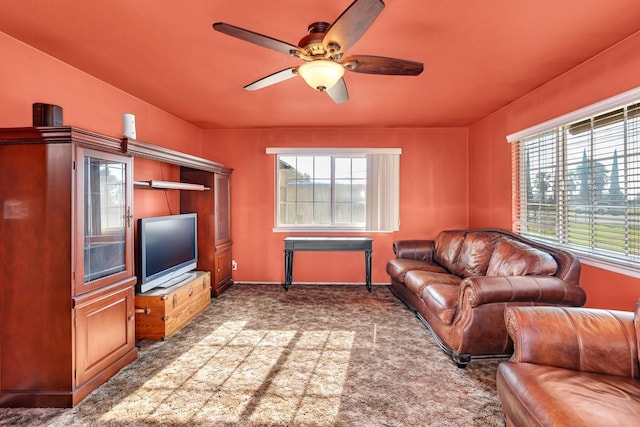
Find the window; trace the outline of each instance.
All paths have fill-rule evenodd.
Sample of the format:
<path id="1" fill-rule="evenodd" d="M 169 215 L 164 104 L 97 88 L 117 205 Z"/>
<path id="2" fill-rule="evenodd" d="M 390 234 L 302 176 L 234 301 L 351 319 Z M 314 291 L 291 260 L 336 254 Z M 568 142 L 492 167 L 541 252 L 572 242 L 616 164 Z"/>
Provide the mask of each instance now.
<path id="1" fill-rule="evenodd" d="M 554 120 L 553 127 L 540 125 L 515 138 L 511 135 L 513 166 L 513 205 L 514 229 L 522 235 L 564 247 L 581 255 L 585 261 L 628 274 L 637 275 L 640 264 L 640 91 L 636 90 L 606 102 L 608 108 L 589 107 L 589 115 L 584 114 L 588 109 Z M 620 103 L 620 98 L 625 98 L 626 103 Z"/>
<path id="2" fill-rule="evenodd" d="M 394 231 L 398 229 L 399 197 L 399 149 L 320 149 L 268 148 L 267 154 L 276 154 L 276 230 L 347 230 L 370 231 Z"/>

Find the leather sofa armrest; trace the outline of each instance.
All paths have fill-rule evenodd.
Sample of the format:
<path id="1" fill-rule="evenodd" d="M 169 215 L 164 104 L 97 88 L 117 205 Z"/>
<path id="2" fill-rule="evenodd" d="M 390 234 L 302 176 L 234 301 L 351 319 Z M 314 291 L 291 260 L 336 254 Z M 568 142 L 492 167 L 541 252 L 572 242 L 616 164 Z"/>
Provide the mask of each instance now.
<path id="1" fill-rule="evenodd" d="M 466 297 L 472 307 L 492 303 L 529 303 L 574 306 L 582 306 L 586 300 L 586 295 L 583 289 L 577 286 L 569 284 L 558 277 L 542 275 L 533 275 L 529 276 L 476 276 L 467 278 L 461 282 L 461 296 Z"/>
<path id="2" fill-rule="evenodd" d="M 508 332 L 514 343 L 514 351 L 511 361 L 540 364 L 574 370 L 635 378 L 639 376 L 637 340 L 633 322 L 634 314 L 630 312 L 596 309 L 564 307 L 537 307 L 509 307 L 505 309 L 505 321 Z"/>
<path id="3" fill-rule="evenodd" d="M 435 242 L 432 240 L 398 240 L 393 242 L 393 251 L 397 258 L 419 260 L 433 262 L 433 255 L 435 247 Z"/>

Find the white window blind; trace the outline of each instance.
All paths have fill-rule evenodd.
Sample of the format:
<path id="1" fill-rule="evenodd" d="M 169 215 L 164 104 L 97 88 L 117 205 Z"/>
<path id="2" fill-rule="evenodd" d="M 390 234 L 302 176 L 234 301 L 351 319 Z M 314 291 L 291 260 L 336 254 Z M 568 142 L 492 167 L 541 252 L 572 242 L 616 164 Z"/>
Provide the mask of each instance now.
<path id="1" fill-rule="evenodd" d="M 640 266 L 640 93 L 636 99 L 623 105 L 566 122 L 531 135 L 522 136 L 512 146 L 512 166 L 514 230 L 525 236 L 561 246 L 580 254 L 584 258 L 622 272 L 637 271 Z"/>
<path id="2" fill-rule="evenodd" d="M 399 165 L 400 149 L 386 148 L 295 148 L 288 147 L 270 148 L 266 149 L 268 154 L 276 154 L 276 230 L 328 230 L 332 231 L 347 230 L 385 232 L 397 231 L 399 227 Z"/>

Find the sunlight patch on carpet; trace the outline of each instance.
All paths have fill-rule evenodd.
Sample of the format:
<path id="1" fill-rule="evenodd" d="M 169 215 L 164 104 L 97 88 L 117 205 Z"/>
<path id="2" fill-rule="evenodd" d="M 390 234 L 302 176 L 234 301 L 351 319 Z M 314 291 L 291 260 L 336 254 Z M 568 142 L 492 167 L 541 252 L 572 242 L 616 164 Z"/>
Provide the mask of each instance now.
<path id="1" fill-rule="evenodd" d="M 347 331 L 313 331 L 302 333 L 283 366 L 273 380 L 252 415 L 252 421 L 278 425 L 285 425 L 292 423 L 303 425 L 329 426 L 334 424 L 337 418 L 344 383 L 347 373 L 351 350 L 355 337 L 355 332 Z"/>
<path id="2" fill-rule="evenodd" d="M 247 329 L 245 321 L 225 323 L 162 367 L 138 388 L 101 416 L 100 421 L 137 421 L 167 423 L 209 422 L 234 423 L 248 417 L 255 422 L 284 426 L 289 424 L 323 426 L 335 425 L 356 332 L 337 330 L 309 331 Z"/>

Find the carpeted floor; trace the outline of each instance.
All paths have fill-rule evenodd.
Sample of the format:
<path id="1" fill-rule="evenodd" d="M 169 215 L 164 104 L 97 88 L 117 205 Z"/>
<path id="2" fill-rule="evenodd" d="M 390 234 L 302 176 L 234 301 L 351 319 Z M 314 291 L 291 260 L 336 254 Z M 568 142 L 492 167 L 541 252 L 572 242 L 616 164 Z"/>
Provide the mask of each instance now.
<path id="1" fill-rule="evenodd" d="M 161 425 L 189 426 L 504 426 L 500 404 L 495 391 L 496 362 L 473 362 L 464 370 L 458 368 L 438 348 L 424 326 L 385 286 L 375 286 L 370 294 L 364 286 L 294 285 L 286 293 L 281 286 L 237 284 L 215 300 L 208 310 L 168 341 L 140 341 L 139 358 L 92 393 L 77 407 L 70 409 L 44 409 L 0 408 L 0 425 L 111 426 Z"/>

